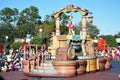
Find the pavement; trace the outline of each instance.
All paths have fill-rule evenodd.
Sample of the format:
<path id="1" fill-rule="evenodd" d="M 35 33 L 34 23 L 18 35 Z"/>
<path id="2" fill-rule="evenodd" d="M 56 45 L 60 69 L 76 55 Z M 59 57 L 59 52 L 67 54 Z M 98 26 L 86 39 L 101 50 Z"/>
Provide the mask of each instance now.
<path id="1" fill-rule="evenodd" d="M 74 77 L 68 78 L 38 78 L 40 79 L 36 78 L 30 77 L 24 75 L 22 71 L 17 72 L 13 71 L 15 72 L 0 72 L 0 80 L 120 80 L 120 60 L 119 62 L 114 60 L 111 60 L 110 64 L 111 62 L 111 68 L 112 69 L 103 71 L 99 71 L 92 73 L 88 73 Z"/>

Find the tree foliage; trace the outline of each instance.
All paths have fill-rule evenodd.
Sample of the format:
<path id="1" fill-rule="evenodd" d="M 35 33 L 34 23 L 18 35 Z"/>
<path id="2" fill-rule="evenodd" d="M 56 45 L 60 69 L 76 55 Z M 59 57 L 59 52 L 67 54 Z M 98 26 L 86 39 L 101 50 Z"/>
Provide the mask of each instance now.
<path id="1" fill-rule="evenodd" d="M 5 43 L 6 39 L 5 41 L 5 36 L 6 36 L 10 37 L 8 38 L 8 42 L 11 43 L 13 40 L 14 42 L 14 36 L 12 36 L 16 34 L 14 33 L 15 31 L 15 24 L 17 20 L 18 14 L 18 9 L 14 8 L 15 9 L 12 9 L 8 7 L 5 7 L 7 8 L 2 8 L 4 9 L 0 10 L 0 42 Z"/>
<path id="2" fill-rule="evenodd" d="M 32 43 L 35 44 L 40 44 L 40 38 L 37 36 L 36 36 L 32 39 Z"/>
<path id="3" fill-rule="evenodd" d="M 11 45 L 12 48 L 16 50 L 16 49 L 20 49 L 18 48 L 23 44 L 20 42 L 13 42 Z"/>
<path id="4" fill-rule="evenodd" d="M 113 36 L 115 36 L 115 38 L 120 38 L 120 32 L 119 32 Z"/>
<path id="5" fill-rule="evenodd" d="M 0 19 L 3 24 L 10 24 L 14 19 L 15 10 L 16 11 L 18 10 L 16 9 L 12 9 L 8 7 L 5 8 L 0 11 L 0 17 L 1 15 Z"/>
<path id="6" fill-rule="evenodd" d="M 18 26 L 16 30 L 17 30 L 18 37 L 22 38 L 26 36 L 26 34 L 36 35 L 36 32 L 38 32 L 35 26 L 38 25 L 39 22 L 41 22 L 40 18 L 41 20 L 41 18 L 39 14 L 38 13 L 38 8 L 33 6 L 30 6 L 30 8 L 25 8 L 20 14 L 19 19 L 17 24 Z"/>
<path id="7" fill-rule="evenodd" d="M 69 32 L 67 25 L 69 16 L 64 13 L 60 16 L 61 22 L 60 28 L 61 34 L 65 34 L 63 35 L 68 34 L 68 30 Z"/>
<path id="8" fill-rule="evenodd" d="M 107 43 L 110 47 L 117 47 L 118 45 L 114 36 L 110 35 L 102 35 L 103 37 L 103 39 L 104 37 Z"/>
<path id="9" fill-rule="evenodd" d="M 33 43 L 38 44 L 39 44 L 41 39 L 39 38 L 40 34 L 39 29 L 41 28 L 43 29 L 42 36 L 43 43 L 47 43 L 48 42 L 50 37 L 51 37 L 52 32 L 55 32 L 56 27 L 55 26 L 55 19 L 50 16 L 51 15 L 46 15 L 44 21 L 41 21 L 41 16 L 39 14 L 39 10 L 38 8 L 34 6 L 30 6 L 30 7 L 23 9 L 20 13 L 19 10 L 16 8 L 12 8 L 14 9 L 7 7 L 6 7 L 1 10 L 0 11 L 0 43 L 5 43 L 6 41 L 5 36 L 7 36 L 9 37 L 7 41 L 7 42 L 12 43 L 13 43 L 15 38 L 25 38 L 27 34 L 31 34 L 34 38 L 33 39 Z M 61 18 L 60 23 L 60 30 L 61 34 L 68 34 L 68 30 L 69 32 L 67 25 L 69 18 L 68 20 L 69 16 L 65 13 L 63 13 L 62 15 L 61 13 L 60 20 Z M 97 37 L 99 33 L 99 29 L 94 25 L 87 22 L 87 33 L 90 34 L 92 38 Z M 120 31 L 119 33 L 114 36 L 116 37 L 114 37 L 110 35 L 104 36 L 107 40 L 108 44 L 111 46 L 117 46 L 116 41 L 115 43 L 115 38 L 120 38 Z M 80 34 L 81 28 L 81 21 L 79 25 L 74 25 L 75 34 Z"/>
<path id="10" fill-rule="evenodd" d="M 91 37 L 92 38 L 97 37 L 99 33 L 99 28 L 98 30 L 97 26 L 94 25 L 88 22 L 87 21 L 86 27 L 87 25 L 87 32 Z M 82 28 L 82 24 L 81 21 L 79 27 L 80 25 L 80 28 Z M 81 30 L 81 29 L 80 29 L 80 30 Z"/>
<path id="11" fill-rule="evenodd" d="M 46 38 L 50 38 L 53 31 L 54 32 L 55 31 L 54 24 L 54 22 L 52 21 L 44 21 L 43 26 L 43 37 Z"/>
<path id="12" fill-rule="evenodd" d="M 33 6 L 28 7 L 30 8 L 26 8 L 23 10 L 22 11 L 20 14 L 20 16 L 17 24 L 19 25 L 28 24 L 30 23 L 35 24 L 39 22 L 41 18 L 41 17 L 38 12 L 38 8 Z"/>

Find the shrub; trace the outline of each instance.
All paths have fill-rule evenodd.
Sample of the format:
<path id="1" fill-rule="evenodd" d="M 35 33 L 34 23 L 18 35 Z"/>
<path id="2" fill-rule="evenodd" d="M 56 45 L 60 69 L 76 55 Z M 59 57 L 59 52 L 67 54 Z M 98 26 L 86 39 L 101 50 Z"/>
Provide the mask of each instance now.
<path id="1" fill-rule="evenodd" d="M 16 49 L 20 49 L 18 48 L 23 44 L 20 42 L 15 42 L 11 44 L 11 47 L 16 50 Z"/>

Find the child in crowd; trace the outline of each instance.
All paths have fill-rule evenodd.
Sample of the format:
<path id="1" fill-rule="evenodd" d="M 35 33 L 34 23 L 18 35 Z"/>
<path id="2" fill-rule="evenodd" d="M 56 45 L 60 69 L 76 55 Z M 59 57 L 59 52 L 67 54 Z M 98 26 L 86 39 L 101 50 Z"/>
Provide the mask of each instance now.
<path id="1" fill-rule="evenodd" d="M 0 61 L 0 71 L 1 73 L 1 69 L 3 65 L 2 66 L 2 61 Z"/>
<path id="2" fill-rule="evenodd" d="M 120 48 L 118 46 L 117 51 L 117 61 L 120 61 Z"/>
<path id="3" fill-rule="evenodd" d="M 14 65 L 15 71 L 20 71 L 21 66 L 20 61 L 16 61 L 16 63 Z"/>
<path id="4" fill-rule="evenodd" d="M 6 60 L 4 63 L 3 61 L 3 66 L 1 68 L 2 72 L 7 72 L 8 68 L 8 64 Z"/>
<path id="5" fill-rule="evenodd" d="M 13 61 L 11 61 L 8 66 L 9 67 L 9 71 L 14 71 L 13 66 Z"/>
<path id="6" fill-rule="evenodd" d="M 117 60 L 117 49 L 116 48 L 112 48 L 112 56 L 114 60 Z"/>

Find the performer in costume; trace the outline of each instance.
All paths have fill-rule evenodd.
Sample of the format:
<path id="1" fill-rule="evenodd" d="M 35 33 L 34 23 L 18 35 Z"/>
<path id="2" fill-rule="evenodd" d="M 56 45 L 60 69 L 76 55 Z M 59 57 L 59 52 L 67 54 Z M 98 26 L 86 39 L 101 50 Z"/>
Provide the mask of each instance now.
<path id="1" fill-rule="evenodd" d="M 106 44 L 106 40 L 101 37 L 98 39 L 97 48 L 99 52 L 99 54 L 97 54 L 103 56 L 103 53 L 104 47 Z"/>

